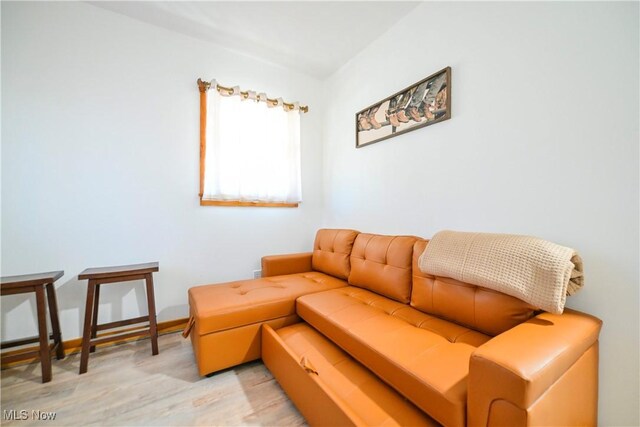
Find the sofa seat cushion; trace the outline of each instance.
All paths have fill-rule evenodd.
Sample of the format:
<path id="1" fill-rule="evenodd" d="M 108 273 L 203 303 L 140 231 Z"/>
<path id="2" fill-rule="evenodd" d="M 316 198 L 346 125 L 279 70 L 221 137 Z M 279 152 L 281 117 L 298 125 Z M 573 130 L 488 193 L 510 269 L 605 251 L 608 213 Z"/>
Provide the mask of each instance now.
<path id="1" fill-rule="evenodd" d="M 350 286 L 297 298 L 298 315 L 354 357 L 424 411 L 444 425 L 464 426 L 466 422 L 467 379 L 470 356 L 476 348 L 489 340 L 489 336 L 445 320 L 427 314 L 405 305 L 360 288 Z"/>
<path id="2" fill-rule="evenodd" d="M 296 274 L 217 284 L 192 287 L 188 290 L 191 314 L 195 319 L 198 333 L 202 335 L 296 314 L 295 313 L 295 299 L 302 295 L 346 286 L 347 282 L 316 271 Z"/>

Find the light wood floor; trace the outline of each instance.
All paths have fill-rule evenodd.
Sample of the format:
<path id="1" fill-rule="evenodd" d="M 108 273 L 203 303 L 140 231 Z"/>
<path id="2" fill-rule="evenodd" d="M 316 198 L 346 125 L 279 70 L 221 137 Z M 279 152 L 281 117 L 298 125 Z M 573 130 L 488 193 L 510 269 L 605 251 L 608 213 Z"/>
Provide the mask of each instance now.
<path id="1" fill-rule="evenodd" d="M 90 356 L 88 373 L 78 376 L 79 354 L 70 355 L 63 360 L 53 360 L 53 380 L 45 385 L 41 383 L 39 362 L 3 370 L 1 376 L 2 426 L 19 425 L 78 426 L 101 425 L 174 425 L 178 426 L 205 425 L 305 425 L 305 420 L 288 399 L 271 374 L 261 362 L 254 362 L 221 372 L 209 378 L 200 377 L 196 368 L 190 341 L 183 339 L 179 332 L 159 337 L 160 354 L 152 357 L 149 339 L 100 349 Z M 32 410 L 57 413 L 54 421 L 37 421 L 32 419 Z M 27 411 L 28 420 L 7 420 L 6 411 Z"/>

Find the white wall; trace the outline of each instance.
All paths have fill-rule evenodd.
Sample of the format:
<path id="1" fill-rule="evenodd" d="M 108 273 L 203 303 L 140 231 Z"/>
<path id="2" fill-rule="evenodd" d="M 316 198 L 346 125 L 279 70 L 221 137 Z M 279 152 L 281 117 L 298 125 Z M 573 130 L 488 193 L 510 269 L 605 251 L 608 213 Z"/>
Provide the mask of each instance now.
<path id="1" fill-rule="evenodd" d="M 2 3 L 2 275 L 64 269 L 66 274 L 57 285 L 64 339 L 79 337 L 87 283 L 77 281 L 77 274 L 86 267 L 126 264 L 157 260 L 161 271 L 155 275 L 156 296 L 159 321 L 187 316 L 187 289 L 195 285 L 250 277 L 264 254 L 310 250 L 322 211 L 321 157 L 322 87 L 318 80 L 188 37 L 157 28 L 85 3 Z M 199 76 L 310 104 L 310 112 L 302 117 L 303 202 L 298 209 L 199 207 L 199 97 L 196 82 Z M 102 293 L 101 321 L 146 313 L 141 283 L 105 286 Z M 34 296 L 2 297 L 2 337 L 8 339 L 35 334 Z"/>
<path id="2" fill-rule="evenodd" d="M 531 234 L 580 250 L 586 264 L 586 285 L 582 293 L 569 299 L 569 306 L 594 314 L 604 320 L 601 342 L 600 420 L 602 425 L 638 425 L 639 332 L 638 303 L 639 130 L 638 89 L 638 3 L 457 3 L 424 3 L 327 80 L 324 138 L 325 225 L 392 234 L 414 234 L 427 237 L 442 229 Z M 452 119 L 359 149 L 354 148 L 354 113 L 450 64 L 452 68 Z"/>

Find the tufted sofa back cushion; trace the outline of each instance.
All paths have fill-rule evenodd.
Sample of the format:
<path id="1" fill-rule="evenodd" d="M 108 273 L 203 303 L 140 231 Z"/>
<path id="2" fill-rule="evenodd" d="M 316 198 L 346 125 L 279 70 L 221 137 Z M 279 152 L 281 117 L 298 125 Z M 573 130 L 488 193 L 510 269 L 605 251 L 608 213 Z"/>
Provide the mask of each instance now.
<path id="1" fill-rule="evenodd" d="M 533 317 L 535 308 L 523 301 L 505 294 L 449 278 L 429 275 L 421 271 L 418 266 L 418 260 L 428 244 L 427 240 L 420 239 L 415 242 L 413 252 L 413 284 L 411 298 L 411 306 L 419 310 L 454 322 L 484 333 L 491 336 L 495 336 Z"/>
<path id="2" fill-rule="evenodd" d="M 312 269 L 316 271 L 322 272 L 341 279 L 347 279 L 350 273 L 350 256 L 355 239 L 359 232 L 354 230 L 342 229 L 321 229 L 317 231 L 312 258 Z"/>
<path id="3" fill-rule="evenodd" d="M 410 236 L 388 236 L 362 233 L 358 235 L 355 241 L 351 255 L 351 273 L 349 277 L 349 283 L 354 286 L 361 287 L 403 303 L 409 303 L 411 292 L 411 273 L 413 246 L 417 238 Z"/>

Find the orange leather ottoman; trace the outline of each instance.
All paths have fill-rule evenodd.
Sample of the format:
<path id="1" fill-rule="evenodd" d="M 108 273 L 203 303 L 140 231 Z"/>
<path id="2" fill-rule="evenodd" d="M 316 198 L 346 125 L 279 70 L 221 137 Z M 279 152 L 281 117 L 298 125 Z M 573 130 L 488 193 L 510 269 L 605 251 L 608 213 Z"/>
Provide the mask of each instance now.
<path id="1" fill-rule="evenodd" d="M 302 295 L 346 286 L 346 281 L 318 272 L 309 272 L 213 285 L 200 286 L 189 289 L 191 338 L 200 374 L 204 375 L 242 363 L 259 359 L 261 352 L 260 326 L 267 323 L 275 329 L 301 321 L 295 312 L 295 299 Z"/>

